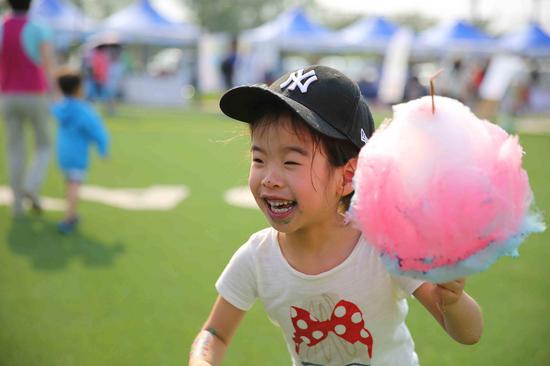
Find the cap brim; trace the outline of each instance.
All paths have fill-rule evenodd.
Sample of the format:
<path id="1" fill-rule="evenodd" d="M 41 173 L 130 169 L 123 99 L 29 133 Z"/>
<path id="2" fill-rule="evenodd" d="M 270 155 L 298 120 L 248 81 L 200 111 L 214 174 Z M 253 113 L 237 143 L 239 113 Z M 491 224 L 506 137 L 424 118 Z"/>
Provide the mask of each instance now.
<path id="1" fill-rule="evenodd" d="M 327 136 L 339 139 L 347 139 L 347 137 L 333 127 L 316 113 L 305 106 L 281 94 L 276 93 L 267 87 L 260 85 L 244 86 L 236 87 L 226 92 L 222 97 L 219 104 L 223 113 L 232 118 L 244 122 L 251 123 L 261 117 L 262 110 L 261 106 L 276 103 L 282 103 L 289 107 L 289 109 L 300 117 L 315 130 Z"/>

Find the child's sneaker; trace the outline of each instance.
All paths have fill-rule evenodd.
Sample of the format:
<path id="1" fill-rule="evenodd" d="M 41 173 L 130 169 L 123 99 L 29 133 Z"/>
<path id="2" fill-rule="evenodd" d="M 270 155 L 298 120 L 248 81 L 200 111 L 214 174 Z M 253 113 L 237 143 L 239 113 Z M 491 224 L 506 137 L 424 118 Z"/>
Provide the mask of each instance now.
<path id="1" fill-rule="evenodd" d="M 58 229 L 60 233 L 65 234 L 69 234 L 73 232 L 76 228 L 78 224 L 79 220 L 78 216 L 75 217 L 70 219 L 62 220 L 58 225 Z"/>

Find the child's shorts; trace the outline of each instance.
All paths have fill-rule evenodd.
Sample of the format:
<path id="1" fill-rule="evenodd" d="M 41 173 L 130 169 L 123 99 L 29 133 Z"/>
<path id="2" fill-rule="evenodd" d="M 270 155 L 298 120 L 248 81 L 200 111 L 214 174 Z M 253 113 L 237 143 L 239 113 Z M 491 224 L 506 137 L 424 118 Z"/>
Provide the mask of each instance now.
<path id="1" fill-rule="evenodd" d="M 86 171 L 78 169 L 66 169 L 68 170 L 63 170 L 63 173 L 65 177 L 66 181 L 70 182 L 81 183 L 85 180 L 86 175 Z"/>

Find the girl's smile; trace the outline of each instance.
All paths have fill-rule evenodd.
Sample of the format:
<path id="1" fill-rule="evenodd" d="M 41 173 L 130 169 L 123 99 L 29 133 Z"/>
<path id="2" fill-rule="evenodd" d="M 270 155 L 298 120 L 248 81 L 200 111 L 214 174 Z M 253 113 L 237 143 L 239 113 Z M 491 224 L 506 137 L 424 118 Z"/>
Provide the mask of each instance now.
<path id="1" fill-rule="evenodd" d="M 274 219 L 284 220 L 285 219 L 292 215 L 292 214 L 297 207 L 297 202 L 295 201 L 285 200 L 270 198 L 265 197 L 264 200 L 267 204 L 268 211 L 270 216 Z"/>
<path id="2" fill-rule="evenodd" d="M 334 219 L 339 197 L 337 193 L 337 169 L 332 171 L 326 156 L 314 143 L 307 130 L 297 131 L 291 124 L 291 115 L 281 115 L 276 121 L 255 131 L 252 136 L 252 160 L 249 178 L 249 185 L 257 203 L 272 226 L 282 232 L 289 233 L 312 228 Z"/>

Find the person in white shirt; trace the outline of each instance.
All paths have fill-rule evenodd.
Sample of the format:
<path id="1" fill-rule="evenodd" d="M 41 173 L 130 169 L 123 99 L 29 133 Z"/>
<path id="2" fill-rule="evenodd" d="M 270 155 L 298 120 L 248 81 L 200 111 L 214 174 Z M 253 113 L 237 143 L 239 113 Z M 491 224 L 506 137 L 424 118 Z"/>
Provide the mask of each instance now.
<path id="1" fill-rule="evenodd" d="M 365 241 L 360 231 L 347 221 L 345 214 L 353 194 L 352 181 L 359 151 L 374 131 L 374 123 L 368 107 L 356 84 L 337 70 L 323 66 L 312 66 L 284 75 L 268 87 L 261 85 L 237 87 L 226 92 L 220 102 L 221 109 L 228 116 L 250 124 L 252 160 L 249 177 L 249 186 L 256 201 L 271 226 L 254 234 L 234 255 L 216 283 L 219 295 L 209 317 L 193 343 L 189 360 L 189 366 L 219 365 L 235 331 L 243 317 L 257 299 L 262 302 L 270 319 L 281 328 L 294 365 L 353 366 L 410 366 L 419 364 L 412 338 L 404 322 L 408 311 L 407 296 L 414 295 L 454 339 L 463 344 L 475 344 L 481 336 L 483 325 L 480 307 L 464 290 L 464 279 L 438 285 L 412 279 L 390 275 L 381 262 L 379 253 Z"/>

